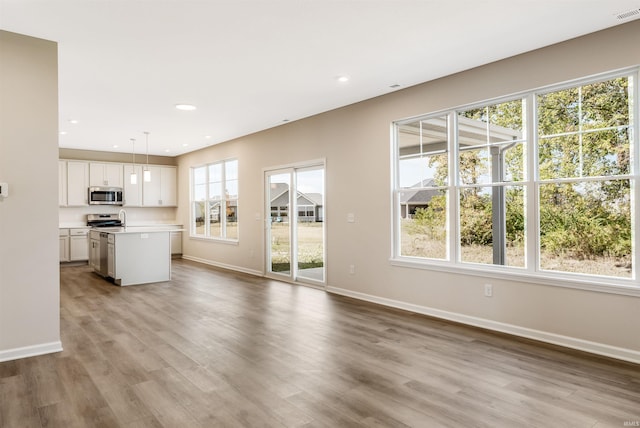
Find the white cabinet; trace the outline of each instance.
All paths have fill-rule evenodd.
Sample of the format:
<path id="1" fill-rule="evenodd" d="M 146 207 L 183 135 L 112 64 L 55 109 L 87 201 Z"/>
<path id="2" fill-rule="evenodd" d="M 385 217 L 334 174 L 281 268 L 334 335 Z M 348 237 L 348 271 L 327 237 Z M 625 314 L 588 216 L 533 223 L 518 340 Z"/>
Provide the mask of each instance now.
<path id="1" fill-rule="evenodd" d="M 169 281 L 171 276 L 170 235 L 168 230 L 150 231 L 141 232 L 109 233 L 109 239 L 114 238 L 113 244 L 109 243 L 107 249 L 111 244 L 113 249 L 112 260 L 113 265 L 107 260 L 108 269 L 113 269 L 113 273 L 108 275 L 114 279 L 114 283 L 121 286 Z"/>
<path id="2" fill-rule="evenodd" d="M 74 229 L 70 229 L 69 232 L 70 247 L 69 254 L 69 261 L 83 261 L 88 260 L 89 256 L 89 243 L 88 234 L 89 230 L 85 228 L 78 228 Z"/>
<path id="3" fill-rule="evenodd" d="M 174 166 L 148 165 L 151 177 L 151 182 L 143 182 L 143 164 L 136 165 L 106 162 L 96 162 L 69 160 L 59 160 L 59 205 L 73 207 L 89 205 L 88 200 L 88 187 L 93 186 L 123 187 L 123 205 L 133 207 L 177 207 L 177 168 Z M 131 184 L 130 178 L 132 171 L 137 174 L 137 184 Z"/>
<path id="4" fill-rule="evenodd" d="M 58 172 L 59 188 L 59 206 L 67 206 L 67 162 L 63 160 L 59 160 Z"/>
<path id="5" fill-rule="evenodd" d="M 142 166 L 138 165 L 124 164 L 124 183 L 123 187 L 124 195 L 123 194 L 124 201 L 123 206 L 142 206 L 142 190 L 143 192 L 142 183 Z M 130 176 L 133 171 L 137 174 L 137 184 L 131 184 Z"/>
<path id="6" fill-rule="evenodd" d="M 115 254 L 115 238 L 113 234 L 110 234 L 108 238 L 107 253 L 108 251 L 107 260 L 107 275 L 112 278 L 116 278 L 116 274 L 115 261 L 116 261 Z"/>
<path id="7" fill-rule="evenodd" d="M 160 204 L 166 206 L 177 206 L 177 169 L 174 167 L 162 167 L 161 172 L 161 195 Z"/>
<path id="8" fill-rule="evenodd" d="M 151 182 L 143 182 L 143 206 L 177 206 L 177 178 L 176 167 L 168 166 L 160 166 L 150 165 L 149 168 L 151 175 Z"/>
<path id="9" fill-rule="evenodd" d="M 89 180 L 90 186 L 123 187 L 123 165 L 118 163 L 105 163 L 91 162 L 89 166 L 90 175 Z"/>
<path id="10" fill-rule="evenodd" d="M 69 249 L 69 229 L 59 229 L 59 246 L 60 244 L 59 253 L 59 258 L 60 262 L 67 262 L 70 260 Z"/>
<path id="11" fill-rule="evenodd" d="M 89 170 L 89 166 L 88 162 L 78 161 L 67 161 L 66 165 L 67 169 L 67 206 L 79 206 L 88 205 Z"/>
<path id="12" fill-rule="evenodd" d="M 142 179 L 143 185 L 143 206 L 161 206 L 161 175 L 162 167 L 158 166 L 149 166 L 148 168 L 150 172 L 151 177 L 151 181 L 145 183 Z"/>

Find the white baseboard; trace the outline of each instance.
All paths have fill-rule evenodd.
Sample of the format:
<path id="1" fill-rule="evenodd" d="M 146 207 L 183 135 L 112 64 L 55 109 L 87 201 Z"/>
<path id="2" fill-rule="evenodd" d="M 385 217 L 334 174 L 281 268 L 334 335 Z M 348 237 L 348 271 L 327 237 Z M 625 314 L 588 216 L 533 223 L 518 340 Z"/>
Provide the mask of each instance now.
<path id="1" fill-rule="evenodd" d="M 61 341 L 54 342 L 24 347 L 5 350 L 0 350 L 0 362 L 15 360 L 30 357 L 63 351 Z"/>
<path id="2" fill-rule="evenodd" d="M 340 288 L 330 286 L 326 288 L 328 292 L 412 312 L 483 328 L 557 345 L 630 362 L 640 364 L 640 352 L 633 350 L 580 339 L 523 327 L 441 310 L 390 299 L 384 298 Z"/>
<path id="3" fill-rule="evenodd" d="M 182 258 L 188 260 L 212 266 L 230 270 L 237 271 L 256 276 L 264 276 L 264 272 L 233 265 L 217 262 L 210 260 L 200 258 L 186 255 L 183 255 Z"/>

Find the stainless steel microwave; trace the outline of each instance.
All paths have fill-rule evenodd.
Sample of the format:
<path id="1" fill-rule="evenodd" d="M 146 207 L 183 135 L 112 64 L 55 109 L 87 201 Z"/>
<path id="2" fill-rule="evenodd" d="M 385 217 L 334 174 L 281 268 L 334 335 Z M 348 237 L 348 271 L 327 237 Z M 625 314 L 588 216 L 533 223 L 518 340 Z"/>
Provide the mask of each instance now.
<path id="1" fill-rule="evenodd" d="M 88 192 L 88 199 L 90 205 L 123 205 L 123 193 L 122 188 L 116 187 L 89 187 Z"/>

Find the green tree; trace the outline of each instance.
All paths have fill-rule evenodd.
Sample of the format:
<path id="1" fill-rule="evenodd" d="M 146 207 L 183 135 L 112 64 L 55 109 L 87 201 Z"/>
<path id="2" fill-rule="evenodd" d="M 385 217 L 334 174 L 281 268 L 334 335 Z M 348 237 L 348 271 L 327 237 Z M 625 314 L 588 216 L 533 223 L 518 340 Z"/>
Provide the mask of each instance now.
<path id="1" fill-rule="evenodd" d="M 592 177 L 626 174 L 630 173 L 629 138 L 628 131 L 629 115 L 628 81 L 625 77 L 538 96 L 539 170 L 541 179 Z M 570 183 L 540 186 L 540 208 L 541 248 L 556 254 L 570 252 L 577 258 L 592 258 L 596 256 L 623 256 L 631 254 L 630 180 L 601 180 L 582 184 Z"/>

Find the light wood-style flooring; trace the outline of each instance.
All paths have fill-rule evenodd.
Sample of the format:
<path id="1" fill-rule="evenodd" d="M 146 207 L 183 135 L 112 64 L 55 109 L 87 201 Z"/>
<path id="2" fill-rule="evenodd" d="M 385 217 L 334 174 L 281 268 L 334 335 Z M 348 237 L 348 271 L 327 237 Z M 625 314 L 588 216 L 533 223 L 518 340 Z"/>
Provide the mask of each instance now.
<path id="1" fill-rule="evenodd" d="M 98 277 L 85 266 L 61 267 L 61 329 L 64 352 L 0 363 L 0 427 L 12 427 L 422 427 L 624 427 L 640 423 L 640 366 L 485 331 L 326 293 L 322 291 L 221 270 L 183 260 L 174 260 L 172 282 L 119 288 Z"/>

